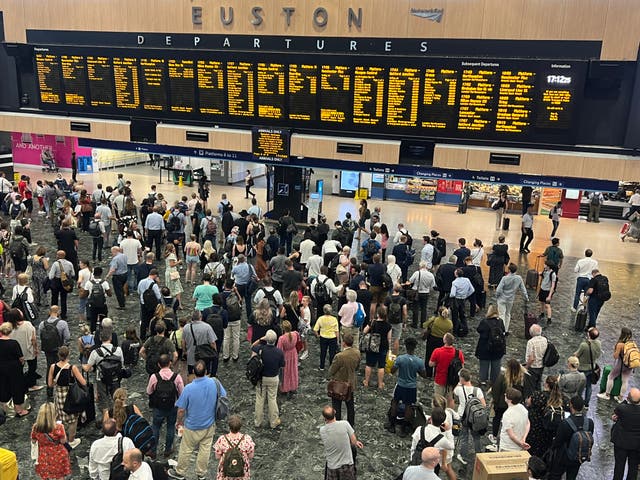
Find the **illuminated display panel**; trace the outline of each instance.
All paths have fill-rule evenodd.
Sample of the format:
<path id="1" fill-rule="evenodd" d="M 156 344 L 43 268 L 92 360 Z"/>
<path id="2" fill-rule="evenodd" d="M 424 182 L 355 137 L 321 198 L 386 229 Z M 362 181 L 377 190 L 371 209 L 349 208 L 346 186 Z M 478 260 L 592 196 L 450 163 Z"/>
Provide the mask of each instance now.
<path id="1" fill-rule="evenodd" d="M 227 63 L 227 82 L 228 104 L 228 114 L 234 116 L 253 117 L 255 113 L 254 73 L 254 65 L 249 62 L 240 62 L 232 61 Z"/>
<path id="2" fill-rule="evenodd" d="M 220 61 L 208 60 L 197 60 L 197 87 L 199 95 L 199 112 L 203 114 L 223 115 L 227 113 L 226 102 L 226 88 L 224 63 Z"/>
<path id="3" fill-rule="evenodd" d="M 190 114 L 196 111 L 195 86 L 195 61 L 191 59 L 168 59 L 168 66 L 169 91 L 170 99 L 170 112 Z"/>
<path id="4" fill-rule="evenodd" d="M 138 59 L 133 57 L 115 57 L 113 60 L 114 82 L 115 86 L 116 107 L 128 110 L 140 108 L 140 97 L 138 67 Z"/>
<path id="5" fill-rule="evenodd" d="M 285 118 L 286 96 L 287 85 L 286 84 L 286 66 L 281 63 L 258 63 L 257 70 L 257 112 L 259 117 L 264 118 L 281 120 Z"/>
<path id="6" fill-rule="evenodd" d="M 140 83 L 142 87 L 142 108 L 147 111 L 154 111 L 156 112 L 165 110 L 167 105 L 165 77 L 165 60 L 158 58 L 141 58 L 139 63 L 140 69 Z"/>
<path id="7" fill-rule="evenodd" d="M 114 85 L 113 70 L 111 58 L 104 56 L 87 56 L 87 73 L 91 107 L 114 107 Z"/>
<path id="8" fill-rule="evenodd" d="M 379 125 L 383 119 L 385 100 L 385 92 L 386 68 L 371 66 L 358 66 L 354 68 L 353 105 L 353 123 L 357 125 Z"/>
<path id="9" fill-rule="evenodd" d="M 288 78 L 288 105 L 289 111 L 288 118 L 291 120 L 314 121 L 316 120 L 318 84 L 318 66 L 314 64 L 290 64 Z"/>
<path id="10" fill-rule="evenodd" d="M 322 65 L 320 75 L 320 120 L 323 122 L 329 122 L 343 124 L 347 122 L 351 115 L 353 100 L 353 95 L 351 91 L 351 67 L 344 65 Z"/>
<path id="11" fill-rule="evenodd" d="M 62 101 L 62 93 L 60 59 L 59 55 L 55 55 L 50 53 L 36 53 L 35 58 L 36 72 L 38 76 L 38 84 L 41 104 L 61 105 Z"/>
<path id="12" fill-rule="evenodd" d="M 67 105 L 87 106 L 87 75 L 85 59 L 82 55 L 61 55 L 61 68 L 65 94 L 65 101 Z"/>
<path id="13" fill-rule="evenodd" d="M 387 116 L 386 121 L 389 126 L 398 127 L 417 127 L 420 96 L 420 70 L 417 68 L 406 68 L 392 67 L 389 69 L 387 103 Z"/>
<path id="14" fill-rule="evenodd" d="M 457 119 L 458 109 L 458 71 L 451 68 L 425 68 L 423 78 L 423 88 L 421 98 L 421 111 L 420 126 L 430 130 L 444 130 L 453 128 Z"/>

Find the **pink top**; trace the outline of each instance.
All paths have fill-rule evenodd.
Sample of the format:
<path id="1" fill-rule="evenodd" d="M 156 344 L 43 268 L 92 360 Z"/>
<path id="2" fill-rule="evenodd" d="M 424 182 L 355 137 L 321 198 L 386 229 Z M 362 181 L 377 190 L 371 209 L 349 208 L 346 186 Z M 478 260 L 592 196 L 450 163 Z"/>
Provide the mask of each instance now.
<path id="1" fill-rule="evenodd" d="M 157 383 L 157 379 L 155 374 L 150 376 L 147 388 L 147 394 L 151 395 L 154 391 Z M 180 374 L 178 373 L 174 381 L 179 396 L 182 392 L 184 388 L 183 380 Z M 169 380 L 172 376 L 174 372 L 169 368 L 162 368 L 159 372 L 161 378 L 165 380 Z"/>

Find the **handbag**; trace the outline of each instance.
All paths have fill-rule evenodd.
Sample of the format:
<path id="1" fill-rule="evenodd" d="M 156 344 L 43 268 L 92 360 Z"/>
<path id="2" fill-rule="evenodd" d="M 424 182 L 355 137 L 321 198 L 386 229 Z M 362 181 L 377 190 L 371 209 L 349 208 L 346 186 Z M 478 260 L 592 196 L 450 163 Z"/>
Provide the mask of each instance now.
<path id="1" fill-rule="evenodd" d="M 601 376 L 601 369 L 597 362 L 594 366 L 593 360 L 591 344 L 591 342 L 589 342 L 590 361 L 591 371 L 591 377 L 590 375 L 591 383 L 594 385 L 598 383 Z"/>
<path id="2" fill-rule="evenodd" d="M 352 388 L 350 383 L 344 381 L 334 380 L 330 380 L 327 385 L 327 394 L 330 398 L 341 401 L 349 401 L 352 396 Z"/>
<path id="3" fill-rule="evenodd" d="M 218 356 L 217 352 L 210 344 L 206 343 L 198 345 L 197 343 L 192 324 L 190 326 L 191 332 L 195 346 L 195 361 L 202 360 L 205 362 L 208 362 L 214 359 Z"/>
<path id="4" fill-rule="evenodd" d="M 171 281 L 175 281 L 180 279 L 180 273 L 177 271 L 171 271 L 169 275 Z"/>
<path id="5" fill-rule="evenodd" d="M 249 178 L 248 182 L 248 186 L 251 187 L 255 186 L 254 185 L 254 182 L 253 178 Z"/>
<path id="6" fill-rule="evenodd" d="M 90 393 L 87 386 L 83 386 L 77 382 L 70 384 L 68 393 L 64 403 L 63 410 L 66 414 L 70 414 L 82 413 L 89 407 L 90 401 Z"/>

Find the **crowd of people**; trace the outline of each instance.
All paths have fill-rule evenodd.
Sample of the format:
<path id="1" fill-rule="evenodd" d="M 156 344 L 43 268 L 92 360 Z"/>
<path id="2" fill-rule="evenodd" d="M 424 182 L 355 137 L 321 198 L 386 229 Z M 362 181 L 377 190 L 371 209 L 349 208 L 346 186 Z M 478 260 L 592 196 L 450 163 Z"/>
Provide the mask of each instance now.
<path id="1" fill-rule="evenodd" d="M 458 238 L 453 250 L 435 229 L 415 240 L 403 223 L 392 233 L 382 219 L 381 209 L 361 201 L 355 219 L 349 214 L 330 225 L 324 216 L 299 226 L 290 212 L 267 220 L 252 191 L 253 181 L 249 171 L 245 179 L 246 197 L 252 194 L 251 207 L 238 213 L 224 194 L 212 205 L 206 179 L 195 193 L 171 202 L 154 186 L 139 199 L 121 173 L 113 187 L 97 184 L 93 193 L 61 177 L 32 190 L 27 176 L 1 200 L 4 219 L 0 226 L 3 272 L 13 285 L 9 301 L 0 303 L 0 400 L 4 410 L 20 418 L 29 414 L 29 395 L 46 388 L 47 401 L 40 406 L 31 436 L 36 472 L 43 480 L 70 475 L 69 453 L 81 443 L 76 427 L 93 422 L 105 435 L 90 445 L 89 478 L 186 478 L 193 467 L 199 480 L 208 477 L 211 450 L 217 459 L 216 479 L 250 478 L 255 442 L 241 428 L 249 419 L 230 414 L 227 390 L 217 378 L 220 367 L 242 369 L 255 390 L 253 427 L 279 429 L 288 420 L 281 417 L 278 394 L 294 399 L 302 380 L 299 368 L 314 362 L 328 381 L 325 392 L 332 402 L 321 410 L 324 423 L 319 432 L 325 455 L 325 480 L 349 480 L 357 478 L 357 451 L 365 447 L 356 436 L 355 400 L 358 387 L 386 392 L 389 381 L 394 384 L 385 429 L 413 439 L 397 469 L 405 480 L 433 479 L 439 470 L 450 479 L 458 478 L 453 463 L 473 465 L 475 452 L 529 450 L 530 478 L 575 479 L 582 463 L 590 461 L 594 424 L 587 416 L 594 384 L 607 375 L 606 388 L 597 398 L 618 401 L 612 438 L 616 451 L 614 479 L 622 479 L 627 461 L 631 480 L 640 460 L 640 390 L 627 388 L 631 372 L 640 365 L 640 354 L 630 329 L 623 327 L 612 355 L 613 367 L 600 367 L 607 357 L 600 344 L 597 320 L 602 306 L 612 298 L 608 283 L 590 249 L 575 265 L 576 283 L 572 308 L 582 340 L 574 353 L 561 363 L 552 337 L 542 333 L 552 322 L 552 305 L 559 277 L 568 278 L 558 237 L 543 251 L 544 269 L 523 281 L 502 234 L 490 249 L 479 239 Z M 536 297 L 540 306 L 525 315 L 526 350 L 517 358 L 506 352 L 517 324 L 510 317 L 519 291 L 527 307 Z M 49 221 L 58 246 L 52 260 L 45 244 L 36 245 L 30 235 L 33 210 Z M 130 399 L 126 386 L 130 376 L 144 376 L 151 414 L 146 416 Z M 530 208 L 523 216 L 520 253 L 526 255 L 532 236 Z M 109 314 L 114 309 L 141 312 L 128 326 L 116 325 Z M 463 351 L 459 344 L 474 328 L 478 336 L 475 352 Z M 429 407 L 418 401 L 419 376 L 425 379 Z M 246 366 L 235 366 L 241 356 L 245 331 L 250 358 Z M 92 258 L 80 258 L 79 242 L 91 242 Z M 77 291 L 79 311 L 71 311 L 66 300 Z M 477 373 L 464 362 L 472 355 L 480 361 Z M 44 352 L 45 375 L 38 374 L 38 353 Z M 215 439 L 217 422 L 229 432 Z M 565 362 L 558 375 L 547 370 Z M 424 341 L 425 358 L 415 355 Z M 176 461 L 169 469 L 160 457 Z M 537 289 L 532 298 L 526 286 Z"/>

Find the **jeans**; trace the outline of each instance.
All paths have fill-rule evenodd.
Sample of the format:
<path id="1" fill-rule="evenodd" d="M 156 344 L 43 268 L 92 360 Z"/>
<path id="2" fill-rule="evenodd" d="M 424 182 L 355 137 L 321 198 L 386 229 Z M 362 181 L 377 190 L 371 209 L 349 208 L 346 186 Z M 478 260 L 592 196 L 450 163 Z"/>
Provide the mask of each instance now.
<path id="1" fill-rule="evenodd" d="M 494 415 L 492 423 L 492 433 L 494 437 L 498 438 L 500 431 L 500 427 L 502 420 L 504 414 L 506 410 L 505 408 L 498 408 L 494 407 Z"/>
<path id="2" fill-rule="evenodd" d="M 483 452 L 482 439 L 481 441 L 482 436 L 478 433 L 474 432 L 468 427 L 463 427 L 460 436 L 459 441 L 460 447 L 459 451 L 463 458 L 472 458 L 468 449 L 469 443 L 469 436 L 471 436 L 473 444 L 474 449 L 474 453 L 479 453 Z"/>
<path id="3" fill-rule="evenodd" d="M 513 300 L 497 300 L 498 315 L 503 321 L 505 332 L 509 332 L 509 329 L 511 317 L 511 312 L 513 304 Z"/>
<path id="4" fill-rule="evenodd" d="M 60 305 L 60 319 L 66 319 L 67 315 L 67 296 L 68 292 L 62 287 L 61 278 L 54 278 L 51 284 L 51 305 Z"/>
<path id="5" fill-rule="evenodd" d="M 136 274 L 136 270 L 137 264 L 132 264 L 134 265 L 128 265 L 127 278 L 127 282 L 129 289 L 130 293 L 136 292 L 137 282 Z"/>
<path id="6" fill-rule="evenodd" d="M 454 335 L 462 337 L 468 335 L 468 330 L 467 321 L 465 315 L 465 299 L 454 298 L 451 305 L 452 313 L 453 331 Z"/>
<path id="7" fill-rule="evenodd" d="M 280 236 L 280 245 L 285 247 L 285 251 L 286 255 L 290 255 L 292 249 L 293 233 L 288 232 L 281 235 Z"/>
<path id="8" fill-rule="evenodd" d="M 26 362 L 28 369 L 25 375 L 25 387 L 30 388 L 36 385 L 38 377 L 40 378 L 37 372 L 37 357 L 31 360 L 27 360 Z"/>
<path id="9" fill-rule="evenodd" d="M 592 375 L 592 371 L 590 370 L 587 371 L 579 370 L 585 375 L 586 381 L 584 393 L 585 406 L 589 407 L 589 404 L 592 392 L 592 385 L 591 381 Z"/>
<path id="10" fill-rule="evenodd" d="M 172 449 L 175 433 L 175 426 L 177 414 L 177 407 L 165 410 L 154 408 L 153 411 L 152 430 L 156 439 L 156 449 L 160 442 L 160 431 L 165 418 L 167 424 L 166 428 L 165 447 L 165 451 L 169 451 Z"/>
<path id="11" fill-rule="evenodd" d="M 500 359 L 488 360 L 479 360 L 480 365 L 479 378 L 480 382 L 485 382 L 489 381 L 492 385 L 494 383 L 497 377 L 500 372 L 501 366 L 501 357 Z"/>
<path id="12" fill-rule="evenodd" d="M 597 318 L 602 307 L 604 303 L 603 301 L 594 296 L 590 296 L 588 301 L 587 306 L 589 317 L 588 327 L 595 327 Z"/>
<path id="13" fill-rule="evenodd" d="M 638 473 L 638 467 L 640 463 L 640 453 L 636 450 L 628 450 L 614 445 L 614 451 L 615 465 L 614 469 L 613 480 L 623 480 L 625 467 L 628 461 L 628 472 L 625 480 L 636 480 Z"/>
<path id="14" fill-rule="evenodd" d="M 424 322 L 426 322 L 428 318 L 427 313 L 428 293 L 418 293 L 417 297 L 417 301 L 414 305 L 412 324 L 414 328 L 421 328 Z"/>
<path id="15" fill-rule="evenodd" d="M 95 262 L 96 258 L 101 262 L 102 260 L 102 256 L 103 250 L 104 240 L 102 236 L 97 236 L 99 237 L 93 237 L 93 241 L 92 258 Z"/>
<path id="16" fill-rule="evenodd" d="M 239 344 L 241 321 L 237 320 L 228 323 L 228 326 L 224 332 L 222 353 L 224 360 L 228 360 L 230 356 L 235 360 L 237 360 L 239 355 Z"/>
<path id="17" fill-rule="evenodd" d="M 44 352 L 45 354 L 47 366 L 46 368 L 46 372 L 49 372 L 51 365 L 55 364 L 58 360 L 58 358 L 57 351 L 54 351 L 50 352 Z M 49 387 L 47 381 L 47 397 L 51 398 L 52 396 L 53 398 L 53 387 Z"/>
<path id="18" fill-rule="evenodd" d="M 122 274 L 114 274 L 112 277 L 113 289 L 118 302 L 119 308 L 124 308 L 125 306 L 124 286 L 127 281 L 127 273 Z"/>
<path id="19" fill-rule="evenodd" d="M 587 290 L 588 284 L 590 279 L 586 277 L 578 277 L 576 280 L 576 286 L 573 304 L 573 309 L 577 309 L 579 302 L 581 293 Z"/>
<path id="20" fill-rule="evenodd" d="M 595 222 L 599 222 L 599 215 L 601 206 L 599 205 L 594 205 L 590 203 L 589 206 L 589 211 L 587 219 L 588 223 L 589 222 L 593 220 Z"/>
<path id="21" fill-rule="evenodd" d="M 192 453 L 197 450 L 197 455 L 195 468 L 196 476 L 206 478 L 208 471 L 208 466 L 213 443 L 213 439 L 215 432 L 215 422 L 209 428 L 200 430 L 191 430 L 185 427 L 183 433 L 178 456 L 178 463 L 175 468 L 176 473 L 182 476 L 186 474 L 190 463 L 192 462 Z"/>
<path id="22" fill-rule="evenodd" d="M 354 399 L 352 394 L 352 399 L 345 402 L 347 409 L 347 420 L 352 427 L 355 428 L 355 416 Z M 332 406 L 335 411 L 336 420 L 341 420 L 342 404 L 342 400 L 332 399 Z"/>
<path id="23" fill-rule="evenodd" d="M 264 415 L 264 407 L 265 401 L 267 402 L 269 421 L 271 428 L 277 427 L 279 423 L 279 410 L 277 400 L 277 395 L 279 383 L 279 376 L 273 377 L 263 377 L 260 384 L 255 388 L 256 394 L 255 414 L 254 425 L 258 428 L 262 426 Z"/>
<path id="24" fill-rule="evenodd" d="M 553 228 L 551 233 L 551 237 L 554 237 L 557 230 L 559 226 L 559 221 L 552 220 Z"/>
<path id="25" fill-rule="evenodd" d="M 335 355 L 336 355 L 338 348 L 337 338 L 328 338 L 320 337 L 320 369 L 325 369 L 325 360 L 328 349 L 329 353 L 329 364 L 331 364 Z"/>
<path id="26" fill-rule="evenodd" d="M 236 284 L 236 289 L 237 287 L 238 292 L 243 299 L 245 304 L 246 316 L 248 320 L 251 316 L 251 308 L 252 300 L 249 294 L 248 289 L 248 284 L 242 285 Z"/>
<path id="27" fill-rule="evenodd" d="M 156 259 L 162 258 L 161 253 L 162 255 L 162 230 L 149 230 L 147 234 L 147 246 L 151 251 L 155 241 L 156 255 Z"/>
<path id="28" fill-rule="evenodd" d="M 541 382 L 544 369 L 544 367 L 538 368 L 529 367 L 528 370 L 531 376 L 532 380 L 531 384 L 535 387 L 536 391 L 540 391 L 541 386 Z"/>
<path id="29" fill-rule="evenodd" d="M 534 234 L 532 228 L 522 228 L 522 232 L 520 242 L 520 250 L 527 249 L 534 237 Z"/>

